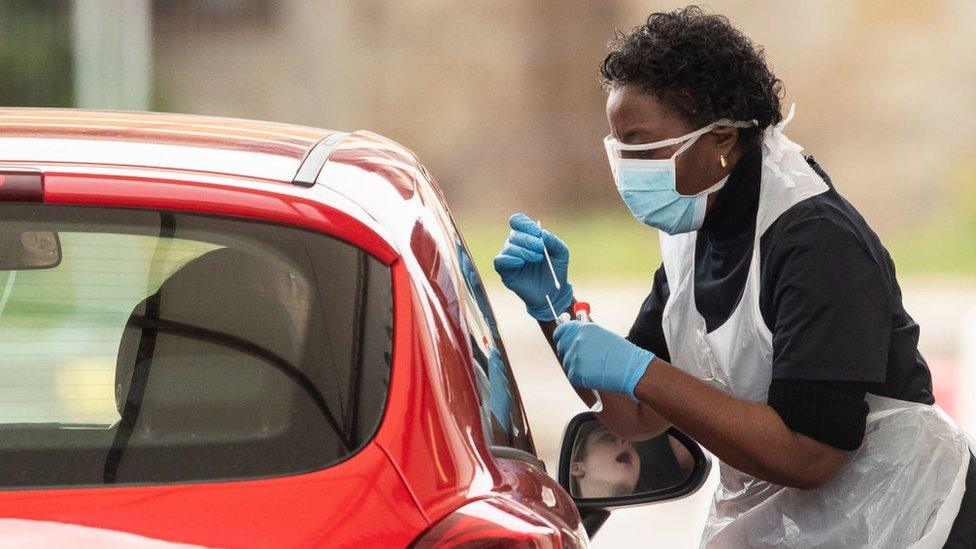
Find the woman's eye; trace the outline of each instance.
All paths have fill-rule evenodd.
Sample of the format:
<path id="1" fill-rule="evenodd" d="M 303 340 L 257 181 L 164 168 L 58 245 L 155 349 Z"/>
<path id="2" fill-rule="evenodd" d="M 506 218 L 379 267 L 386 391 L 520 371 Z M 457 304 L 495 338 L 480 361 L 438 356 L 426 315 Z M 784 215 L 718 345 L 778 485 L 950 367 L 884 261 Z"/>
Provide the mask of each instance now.
<path id="1" fill-rule="evenodd" d="M 657 150 L 645 150 L 641 151 L 626 151 L 623 155 L 624 158 L 637 159 L 648 160 L 655 159 L 659 156 L 661 151 Z"/>

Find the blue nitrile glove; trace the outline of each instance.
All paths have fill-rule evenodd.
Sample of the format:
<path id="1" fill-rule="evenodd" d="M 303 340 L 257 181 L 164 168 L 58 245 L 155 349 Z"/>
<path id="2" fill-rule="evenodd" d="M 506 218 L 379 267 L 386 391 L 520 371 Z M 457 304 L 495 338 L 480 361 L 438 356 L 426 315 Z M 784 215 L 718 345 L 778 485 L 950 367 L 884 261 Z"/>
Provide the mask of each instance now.
<path id="1" fill-rule="evenodd" d="M 633 399 L 635 387 L 655 355 L 592 322 L 568 321 L 555 328 L 554 337 L 557 353 L 562 367 L 573 386 L 623 394 Z"/>
<path id="2" fill-rule="evenodd" d="M 523 300 L 530 315 L 538 321 L 553 320 L 552 313 L 546 301 L 548 295 L 557 314 L 564 312 L 572 304 L 573 298 L 572 286 L 567 282 L 569 255 L 568 247 L 553 234 L 540 228 L 537 223 L 521 213 L 516 213 L 509 220 L 511 231 L 499 255 L 494 258 L 494 265 L 504 284 Z M 543 245 L 548 252 L 561 287 L 557 290 L 543 253 Z"/>

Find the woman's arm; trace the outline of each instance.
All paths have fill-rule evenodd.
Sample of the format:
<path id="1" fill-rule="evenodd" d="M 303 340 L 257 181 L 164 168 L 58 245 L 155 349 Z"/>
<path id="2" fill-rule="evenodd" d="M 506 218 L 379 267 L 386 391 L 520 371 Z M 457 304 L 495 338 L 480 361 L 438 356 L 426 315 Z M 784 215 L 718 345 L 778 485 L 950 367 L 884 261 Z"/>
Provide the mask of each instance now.
<path id="1" fill-rule="evenodd" d="M 599 420 L 619 437 L 626 440 L 637 441 L 646 440 L 659 435 L 669 427 L 670 423 L 648 406 L 623 395 L 605 391 L 599 391 L 600 397 L 603 404 L 603 410 L 598 413 Z M 553 332 L 557 323 L 551 321 L 539 321 L 540 328 L 555 353 L 555 346 L 553 338 Z M 591 389 L 575 388 L 578 395 L 588 407 L 592 407 L 596 400 Z"/>
<path id="2" fill-rule="evenodd" d="M 657 411 L 663 419 L 672 423 L 732 467 L 757 477 L 777 484 L 804 489 L 815 489 L 832 478 L 848 453 L 789 430 L 775 411 L 767 404 L 740 399 L 708 385 L 659 358 L 654 358 L 636 385 L 634 393 L 641 402 Z"/>
<path id="3" fill-rule="evenodd" d="M 745 400 L 726 393 L 682 371 L 632 343 L 596 324 L 571 321 L 558 326 L 553 333 L 562 366 L 574 387 L 591 387 L 624 395 L 632 395 L 666 420 L 692 437 L 731 466 L 757 477 L 778 484 L 806 489 L 816 488 L 831 478 L 845 458 L 845 452 L 792 431 L 769 405 Z"/>

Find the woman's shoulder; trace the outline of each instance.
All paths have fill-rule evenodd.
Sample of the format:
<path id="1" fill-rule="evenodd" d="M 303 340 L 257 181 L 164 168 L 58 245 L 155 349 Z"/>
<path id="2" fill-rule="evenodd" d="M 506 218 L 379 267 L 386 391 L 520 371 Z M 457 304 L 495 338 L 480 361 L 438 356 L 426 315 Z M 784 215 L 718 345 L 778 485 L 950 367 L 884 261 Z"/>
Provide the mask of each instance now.
<path id="1" fill-rule="evenodd" d="M 828 189 L 824 192 L 802 200 L 781 214 L 761 237 L 761 251 L 763 255 L 774 254 L 790 254 L 798 247 L 828 254 L 850 246 L 859 248 L 876 263 L 884 263 L 889 260 L 887 252 L 877 235 L 854 205 L 842 196 L 826 173 L 811 156 L 807 160 L 828 185 Z"/>

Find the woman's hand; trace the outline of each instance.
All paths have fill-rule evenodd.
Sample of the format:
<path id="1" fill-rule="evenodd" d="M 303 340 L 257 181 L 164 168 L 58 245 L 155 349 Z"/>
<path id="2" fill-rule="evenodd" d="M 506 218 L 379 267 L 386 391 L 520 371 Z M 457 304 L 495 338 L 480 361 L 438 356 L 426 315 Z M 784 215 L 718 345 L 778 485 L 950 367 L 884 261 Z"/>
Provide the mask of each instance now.
<path id="1" fill-rule="evenodd" d="M 670 424 L 648 406 L 634 399 L 634 397 L 606 391 L 600 391 L 603 409 L 598 415 L 600 422 L 609 428 L 618 436 L 627 440 L 640 441 L 656 437 L 669 428 Z M 554 331 L 557 326 L 555 321 L 540 322 L 540 329 L 555 354 L 556 346 L 554 339 Z M 575 387 L 577 394 L 587 407 L 592 407 L 596 401 L 593 391 L 589 388 Z"/>
<path id="2" fill-rule="evenodd" d="M 556 327 L 553 335 L 559 360 L 573 387 L 583 387 L 622 394 L 635 400 L 634 389 L 650 363 L 654 358 L 654 354 L 637 346 L 594 323 L 574 321 L 568 321 Z"/>
<path id="3" fill-rule="evenodd" d="M 510 219 L 511 232 L 500 253 L 494 260 L 494 265 L 504 284 L 523 300 L 530 315 L 537 320 L 542 321 L 554 320 L 546 299 L 548 295 L 557 314 L 569 308 L 573 300 L 573 290 L 567 279 L 569 256 L 568 247 L 553 234 L 540 228 L 537 222 L 520 213 L 516 213 Z M 544 256 L 544 248 L 548 253 L 560 285 L 558 291 Z"/>

